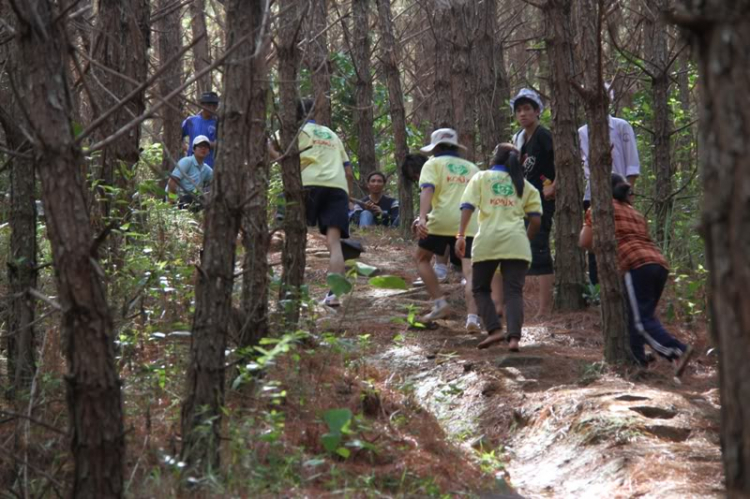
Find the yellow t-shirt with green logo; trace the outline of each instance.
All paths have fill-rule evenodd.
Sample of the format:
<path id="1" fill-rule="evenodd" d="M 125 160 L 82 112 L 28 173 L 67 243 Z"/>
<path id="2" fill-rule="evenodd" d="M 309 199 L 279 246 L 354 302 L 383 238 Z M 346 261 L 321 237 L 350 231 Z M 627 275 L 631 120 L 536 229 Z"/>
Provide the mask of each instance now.
<path id="1" fill-rule="evenodd" d="M 524 218 L 530 214 L 542 214 L 541 198 L 538 190 L 525 179 L 523 197 L 518 197 L 511 178 L 506 170 L 492 169 L 477 173 L 470 181 L 461 200 L 462 207 L 468 204 L 474 207 L 474 211 L 479 213 L 479 229 L 472 246 L 472 262 L 506 259 L 516 259 L 531 262 L 532 258 L 529 240 L 526 233 Z"/>
<path id="2" fill-rule="evenodd" d="M 299 136 L 300 164 L 302 182 L 303 186 L 322 186 L 342 189 L 348 193 L 348 185 L 345 173 L 344 164 L 350 161 L 339 137 L 327 127 L 308 121 L 304 126 Z"/>
<path id="3" fill-rule="evenodd" d="M 480 171 L 475 164 L 456 156 L 443 155 L 429 159 L 424 165 L 421 172 L 419 183 L 421 188 L 432 186 L 434 190 L 427 226 L 430 235 L 455 236 L 458 232 L 461 214 L 460 205 L 462 196 L 469 180 Z M 466 232 L 466 236 L 473 237 L 477 230 L 477 217 L 473 215 Z"/>

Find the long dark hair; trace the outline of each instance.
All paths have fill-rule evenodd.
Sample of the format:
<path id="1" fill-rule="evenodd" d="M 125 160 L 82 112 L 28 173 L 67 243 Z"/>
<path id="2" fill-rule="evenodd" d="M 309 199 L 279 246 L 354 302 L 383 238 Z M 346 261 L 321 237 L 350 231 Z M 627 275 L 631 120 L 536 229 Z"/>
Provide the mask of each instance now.
<path id="1" fill-rule="evenodd" d="M 492 165 L 504 165 L 508 171 L 519 198 L 523 196 L 525 181 L 523 168 L 521 164 L 518 151 L 513 144 L 507 143 L 500 143 L 494 150 L 492 161 Z"/>

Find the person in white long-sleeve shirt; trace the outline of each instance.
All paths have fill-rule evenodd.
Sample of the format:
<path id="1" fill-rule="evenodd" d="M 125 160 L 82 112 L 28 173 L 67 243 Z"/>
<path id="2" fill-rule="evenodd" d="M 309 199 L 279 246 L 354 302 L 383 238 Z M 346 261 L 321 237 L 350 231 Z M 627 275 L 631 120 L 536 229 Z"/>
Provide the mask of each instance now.
<path id="1" fill-rule="evenodd" d="M 624 119 L 608 116 L 612 163 L 612 172 L 627 178 L 629 184 L 633 187 L 640 174 L 640 163 L 635 134 L 631 125 Z M 583 202 L 584 210 L 588 209 L 591 204 L 590 169 L 589 164 L 589 142 L 588 125 L 584 125 L 578 129 L 580 147 L 586 184 Z M 589 253 L 589 278 L 592 285 L 596 285 L 598 281 L 596 262 L 593 253 Z"/>

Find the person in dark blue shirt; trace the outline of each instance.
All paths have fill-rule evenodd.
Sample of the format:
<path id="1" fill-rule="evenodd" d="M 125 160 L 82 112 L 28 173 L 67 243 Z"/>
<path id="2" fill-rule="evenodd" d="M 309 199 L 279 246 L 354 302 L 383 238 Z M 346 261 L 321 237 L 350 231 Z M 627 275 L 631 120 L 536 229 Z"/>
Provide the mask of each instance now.
<path id="1" fill-rule="evenodd" d="M 369 195 L 365 197 L 357 203 L 352 214 L 351 220 L 356 223 L 361 227 L 374 226 L 374 225 L 393 226 L 398 225 L 399 205 L 398 200 L 384 194 L 385 185 L 387 180 L 385 174 L 379 171 L 375 171 L 370 173 L 367 178 L 367 184 Z"/>
<path id="2" fill-rule="evenodd" d="M 219 103 L 219 96 L 214 92 L 205 92 L 201 95 L 200 102 L 202 108 L 199 114 L 186 118 L 182 124 L 182 132 L 183 150 L 184 156 L 190 156 L 189 145 L 192 145 L 196 137 L 201 136 L 209 137 L 210 145 L 210 153 L 205 162 L 208 166 L 213 167 L 217 142 L 217 133 L 218 123 L 216 115 L 216 111 Z M 185 141 L 185 137 L 189 137 L 189 141 Z"/>

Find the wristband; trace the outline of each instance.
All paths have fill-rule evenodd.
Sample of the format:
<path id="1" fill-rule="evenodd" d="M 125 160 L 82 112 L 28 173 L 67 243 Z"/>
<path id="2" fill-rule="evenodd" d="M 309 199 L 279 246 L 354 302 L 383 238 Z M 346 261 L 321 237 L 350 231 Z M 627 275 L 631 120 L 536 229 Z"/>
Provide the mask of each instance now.
<path id="1" fill-rule="evenodd" d="M 457 234 L 455 237 L 458 239 L 465 239 L 465 236 L 460 234 Z"/>

